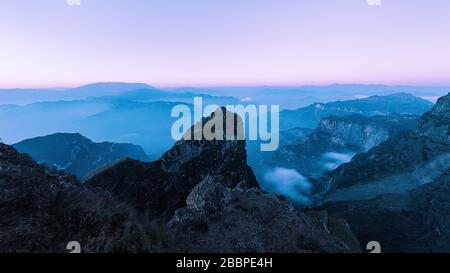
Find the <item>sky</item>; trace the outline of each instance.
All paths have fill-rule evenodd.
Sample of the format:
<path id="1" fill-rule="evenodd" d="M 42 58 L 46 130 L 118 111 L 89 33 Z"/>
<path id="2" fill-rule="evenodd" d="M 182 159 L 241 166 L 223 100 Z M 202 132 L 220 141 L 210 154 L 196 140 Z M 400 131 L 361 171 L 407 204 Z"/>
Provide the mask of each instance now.
<path id="1" fill-rule="evenodd" d="M 381 0 L 381 5 L 369 5 L 366 0 L 82 0 L 79 6 L 68 5 L 65 0 L 0 0 L 0 88 L 25 87 L 67 87 L 102 81 L 143 82 L 158 86 L 191 86 L 195 87 L 218 86 L 275 85 L 325 85 L 335 83 L 377 83 L 397 85 L 450 85 L 450 0 Z"/>

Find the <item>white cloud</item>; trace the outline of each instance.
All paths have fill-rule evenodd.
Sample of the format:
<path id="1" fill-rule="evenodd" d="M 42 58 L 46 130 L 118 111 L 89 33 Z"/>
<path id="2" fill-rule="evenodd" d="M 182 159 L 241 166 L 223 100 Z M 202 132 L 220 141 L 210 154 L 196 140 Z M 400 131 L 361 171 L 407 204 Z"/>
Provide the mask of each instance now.
<path id="1" fill-rule="evenodd" d="M 246 97 L 239 100 L 242 102 L 251 102 L 253 99 L 250 97 Z"/>
<path id="2" fill-rule="evenodd" d="M 277 167 L 265 173 L 264 179 L 264 183 L 263 187 L 267 190 L 275 194 L 279 194 L 284 196 L 296 203 L 304 205 L 310 203 L 309 196 L 311 192 L 312 186 L 308 179 L 303 176 L 294 169 L 289 169 Z"/>
<path id="3" fill-rule="evenodd" d="M 325 162 L 323 164 L 325 165 L 323 165 L 326 170 L 333 170 L 335 169 L 339 166 L 346 163 L 350 162 L 351 160 L 354 155 L 353 153 L 342 153 L 330 152 L 322 155 L 322 159 L 323 158 Z"/>

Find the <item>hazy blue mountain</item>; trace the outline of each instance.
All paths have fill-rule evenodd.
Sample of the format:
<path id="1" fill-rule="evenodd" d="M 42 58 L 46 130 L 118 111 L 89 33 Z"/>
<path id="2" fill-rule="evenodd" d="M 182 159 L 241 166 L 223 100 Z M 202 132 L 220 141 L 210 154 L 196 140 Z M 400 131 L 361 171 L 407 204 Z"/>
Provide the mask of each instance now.
<path id="1" fill-rule="evenodd" d="M 235 104 L 239 101 L 232 97 L 221 97 L 190 93 L 170 93 L 152 88 L 146 88 L 125 92 L 115 96 L 93 97 L 78 100 L 41 102 L 22 106 L 14 105 L 0 105 L 0 132 L 5 143 L 15 143 L 22 140 L 42 135 L 47 135 L 59 132 L 81 133 L 91 139 L 98 141 L 106 140 L 116 142 L 136 143 L 143 146 L 148 153 L 159 155 L 175 141 L 170 136 L 172 123 L 177 119 L 171 117 L 171 109 L 179 103 L 186 104 L 192 104 L 195 97 L 202 97 L 204 106 L 212 104 L 219 105 Z M 93 88 L 99 88 L 98 84 L 83 88 L 84 92 Z M 121 92 L 119 87 L 125 87 L 120 85 L 115 91 Z"/>
<path id="2" fill-rule="evenodd" d="M 447 93 L 450 87 L 407 86 L 366 85 L 356 84 L 334 84 L 323 86 L 295 86 L 279 87 L 275 86 L 237 87 L 225 87 L 203 88 L 185 88 L 167 89 L 172 92 L 190 92 L 208 94 L 219 96 L 232 96 L 259 104 L 279 104 L 281 109 L 289 109 L 294 110 L 315 103 L 323 103 L 355 99 L 378 95 L 384 96 L 396 93 L 408 93 L 416 96 L 425 98 L 433 102 L 439 97 Z"/>
<path id="3" fill-rule="evenodd" d="M 284 146 L 287 145 L 294 145 L 299 143 L 303 140 L 314 131 L 313 129 L 296 127 L 297 128 L 294 128 L 283 131 L 280 132 L 280 144 Z"/>
<path id="4" fill-rule="evenodd" d="M 13 145 L 19 152 L 28 154 L 37 162 L 47 166 L 52 169 L 61 170 L 75 175 L 81 179 L 96 170 L 121 159 L 130 158 L 137 160 L 146 161 L 149 159 L 142 148 L 137 145 L 107 142 L 95 143 L 79 134 L 58 133 L 56 134 L 25 140 Z"/>
<path id="5" fill-rule="evenodd" d="M 118 95 L 125 92 L 138 89 L 147 88 L 154 88 L 146 84 L 136 83 L 104 82 L 106 83 L 95 83 L 73 88 L 38 89 L 0 89 L 0 104 L 9 104 L 24 105 L 38 102 L 66 100 L 78 100 L 90 97 L 97 97 Z"/>
<path id="6" fill-rule="evenodd" d="M 101 82 L 97 83 L 89 84 L 67 90 L 67 94 L 70 95 L 76 96 L 80 98 L 95 97 L 118 95 L 135 90 L 142 89 L 157 90 L 157 89 L 147 84 L 139 83 L 132 83 L 110 82 Z"/>
<path id="7" fill-rule="evenodd" d="M 84 119 L 88 117 L 111 109 L 111 103 L 106 101 L 95 99 L 87 100 L 63 101 L 44 102 L 32 104 L 24 106 L 0 105 L 0 131 L 4 142 L 9 144 L 16 143 L 20 141 L 38 136 L 47 135 L 60 132 L 66 132 L 75 133 L 79 132 L 75 126 L 75 122 Z"/>
<path id="8" fill-rule="evenodd" d="M 431 102 L 405 93 L 399 93 L 386 96 L 372 96 L 367 98 L 361 99 L 323 103 L 315 103 L 306 107 L 295 110 L 285 110 L 280 113 L 280 129 L 284 130 L 297 127 L 314 128 L 317 126 L 322 118 L 330 116 L 344 116 L 354 114 L 358 114 L 368 116 L 382 115 L 399 114 L 405 114 L 420 115 L 431 109 L 433 105 Z"/>
<path id="9" fill-rule="evenodd" d="M 193 99 L 196 97 L 201 97 L 204 104 L 216 104 L 220 106 L 224 106 L 229 104 L 234 105 L 239 103 L 239 99 L 229 96 L 217 96 L 207 95 L 200 93 L 187 92 L 179 93 L 163 91 L 156 89 L 137 89 L 132 91 L 126 92 L 120 95 L 112 98 L 117 99 L 124 99 L 139 102 L 165 101 L 178 102 L 193 103 Z"/>
<path id="10" fill-rule="evenodd" d="M 230 103 L 236 104 L 239 100 L 230 96 L 218 96 L 206 95 L 201 93 L 202 89 L 192 89 L 188 92 L 173 92 L 153 87 L 147 84 L 137 83 L 105 82 L 100 82 L 73 88 L 37 89 L 0 89 L 0 105 L 4 104 L 25 105 L 40 102 L 71 101 L 69 100 L 82 100 L 90 98 L 102 98 L 103 100 L 126 99 L 140 101 L 154 101 L 158 100 L 186 102 L 189 99 L 191 103 L 194 96 L 201 96 L 205 99 L 207 103 L 219 103 L 223 105 Z M 195 90 L 199 92 L 190 92 Z"/>
<path id="11" fill-rule="evenodd" d="M 95 140 L 102 139 L 115 142 L 133 143 L 142 146 L 146 152 L 152 159 L 156 158 L 172 145 L 175 141 L 171 135 L 171 129 L 172 125 L 177 118 L 172 118 L 171 115 L 172 108 L 180 103 L 170 102 L 136 102 L 125 100 L 117 100 L 112 103 L 112 107 L 108 110 L 100 113 L 89 116 L 74 123 L 74 128 L 83 134 Z"/>

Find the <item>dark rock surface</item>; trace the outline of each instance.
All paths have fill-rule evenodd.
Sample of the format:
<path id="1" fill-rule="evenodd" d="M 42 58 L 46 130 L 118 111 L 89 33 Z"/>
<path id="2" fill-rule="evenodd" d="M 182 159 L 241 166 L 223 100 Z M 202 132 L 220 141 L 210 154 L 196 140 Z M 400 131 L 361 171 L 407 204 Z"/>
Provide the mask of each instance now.
<path id="1" fill-rule="evenodd" d="M 383 252 L 449 252 L 450 226 L 450 154 L 450 94 L 439 99 L 431 111 L 423 115 L 419 121 L 417 128 L 413 132 L 394 137 L 374 148 L 367 153 L 356 156 L 350 163 L 344 165 L 333 172 L 331 178 L 332 190 L 321 208 L 326 209 L 332 216 L 341 217 L 347 220 L 363 246 L 370 241 L 380 241 Z"/>
<path id="2" fill-rule="evenodd" d="M 433 182 L 419 187 L 409 192 L 404 193 L 380 195 L 372 199 L 329 203 L 322 207 L 328 210 L 331 215 L 344 218 L 348 221 L 354 233 L 361 243 L 361 247 L 371 241 L 379 241 L 383 252 L 450 252 L 450 247 L 448 243 L 450 239 L 450 188 L 450 168 L 449 171 Z"/>
<path id="3" fill-rule="evenodd" d="M 264 192 L 257 188 L 248 188 L 241 184 L 229 189 L 227 182 L 220 176 L 213 176 L 207 178 L 198 185 L 187 198 L 187 207 L 177 210 L 168 225 L 178 241 L 182 250 L 190 252 L 229 252 L 233 253 L 258 252 L 290 252 L 294 253 L 305 252 L 346 252 L 350 249 L 339 239 L 329 233 L 318 224 L 313 221 L 303 213 L 295 210 L 293 206 L 284 199 Z"/>
<path id="4" fill-rule="evenodd" d="M 92 189 L 108 192 L 119 200 L 132 206 L 141 214 L 146 214 L 151 218 L 169 219 L 177 209 L 185 206 L 187 197 L 194 187 L 209 175 L 221 175 L 227 179 L 230 187 L 243 183 L 251 187 L 257 187 L 258 183 L 251 169 L 246 162 L 245 140 L 226 141 L 222 140 L 204 141 L 198 140 L 180 140 L 156 162 L 146 163 L 129 159 L 118 163 L 94 175 L 85 182 Z M 204 124 L 209 120 L 205 119 Z"/>
<path id="5" fill-rule="evenodd" d="M 119 204 L 106 195 L 93 193 L 72 176 L 59 171 L 52 171 L 34 162 L 29 156 L 19 153 L 12 147 L 0 144 L 0 252 L 67 252 L 66 246 L 69 241 L 79 241 L 82 245 L 82 252 L 149 251 L 161 251 L 162 246 L 159 240 L 149 237 L 150 229 L 137 221 L 129 209 Z"/>

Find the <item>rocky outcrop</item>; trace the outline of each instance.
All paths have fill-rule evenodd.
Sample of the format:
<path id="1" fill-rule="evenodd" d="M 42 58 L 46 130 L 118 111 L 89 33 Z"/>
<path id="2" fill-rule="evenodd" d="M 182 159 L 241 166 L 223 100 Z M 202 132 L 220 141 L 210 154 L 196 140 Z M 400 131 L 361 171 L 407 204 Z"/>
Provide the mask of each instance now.
<path id="1" fill-rule="evenodd" d="M 148 158 L 143 149 L 137 145 L 105 142 L 99 143 L 95 143 L 79 134 L 59 133 L 51 135 L 25 140 L 13 145 L 19 152 L 29 154 L 33 159 L 39 163 L 47 166 L 52 169 L 64 171 L 68 173 L 76 175 L 80 179 L 82 179 L 91 173 L 107 165 L 119 160 L 126 158 L 130 158 L 146 162 Z"/>
<path id="2" fill-rule="evenodd" d="M 396 115 L 368 117 L 360 115 L 351 115 L 343 117 L 330 117 L 322 119 L 317 129 L 294 145 L 284 145 L 274 154 L 271 164 L 295 169 L 302 174 L 311 178 L 319 179 L 327 173 L 340 165 L 348 162 L 355 154 L 369 150 L 380 143 L 405 131 L 413 130 L 417 126 L 418 117 L 411 115 Z"/>
<path id="3" fill-rule="evenodd" d="M 449 252 L 450 248 L 448 244 L 450 237 L 450 201 L 448 197 L 450 193 L 450 169 L 433 182 L 418 187 L 408 192 L 392 194 L 383 194 L 371 199 L 346 201 L 327 203 L 323 208 L 328 210 L 331 215 L 344 218 L 348 221 L 354 233 L 364 247 L 369 241 L 378 241 L 381 245 L 383 252 Z"/>
<path id="4" fill-rule="evenodd" d="M 265 193 L 260 189 L 251 169 L 246 164 L 245 140 L 222 141 L 190 140 L 181 140 L 158 161 L 147 163 L 129 159 L 115 164 L 95 174 L 84 185 L 71 176 L 57 171 L 52 171 L 34 162 L 29 156 L 21 154 L 9 146 L 0 145 L 0 252 L 64 252 L 67 241 L 79 241 L 84 252 L 246 252 L 345 252 L 351 250 L 348 246 L 320 224 L 294 208 L 285 198 Z M 214 115 L 202 121 L 202 128 L 220 112 L 216 111 Z M 235 133 L 240 125 L 239 120 L 233 129 Z"/>
<path id="5" fill-rule="evenodd" d="M 417 128 L 412 132 L 403 133 L 390 139 L 366 153 L 355 156 L 350 163 L 343 165 L 331 173 L 330 184 L 330 189 L 336 189 L 345 188 L 357 185 L 372 183 L 392 177 L 407 173 L 412 173 L 419 168 L 431 170 L 435 167 L 432 173 L 438 172 L 443 173 L 449 166 L 443 165 L 442 162 L 450 151 L 450 107 L 447 110 L 450 94 L 439 99 L 433 109 L 422 116 L 418 122 Z"/>
<path id="6" fill-rule="evenodd" d="M 327 145 L 333 144 L 345 147 L 356 152 L 365 152 L 383 142 L 389 138 L 394 136 L 402 132 L 415 129 L 419 117 L 412 115 L 397 115 L 381 116 L 367 117 L 359 115 L 351 115 L 343 117 L 330 117 L 322 119 L 318 127 L 310 138 Z"/>
<path id="7" fill-rule="evenodd" d="M 187 198 L 187 206 L 176 211 L 174 216 L 168 224 L 171 231 L 175 236 L 175 240 L 179 242 L 182 250 L 189 252 L 226 252 L 230 253 L 265 252 L 291 252 L 295 253 L 304 252 L 349 252 L 348 246 L 339 239 L 327 231 L 303 213 L 295 210 L 293 206 L 284 199 L 264 192 L 257 188 L 248 188 L 241 184 L 231 188 L 222 176 L 210 176 L 197 185 Z"/>
<path id="8" fill-rule="evenodd" d="M 143 226 L 126 207 L 121 206 L 106 195 L 93 193 L 72 176 L 58 171 L 53 171 L 36 163 L 27 155 L 18 153 L 14 148 L 0 143 L 0 252 L 67 252 L 66 246 L 69 241 L 79 241 L 82 245 L 82 252 L 147 251 L 160 251 L 161 244 L 155 240 L 151 240 L 149 235 L 151 231 Z"/>
<path id="9" fill-rule="evenodd" d="M 402 134 L 383 143 L 366 153 L 354 157 L 350 163 L 342 166 L 331 174 L 331 190 L 321 208 L 328 210 L 331 215 L 343 218 L 347 220 L 358 238 L 363 245 L 370 241 L 379 241 L 384 252 L 449 252 L 450 248 L 447 242 L 450 238 L 450 224 L 448 220 L 450 213 L 450 202 L 448 201 L 450 180 L 450 109 L 450 94 L 439 99 L 431 111 L 423 115 L 419 121 L 417 127 L 413 132 Z"/>
<path id="10" fill-rule="evenodd" d="M 119 200 L 128 204 L 137 210 L 139 214 L 144 214 L 152 219 L 159 218 L 169 220 L 177 208 L 185 207 L 187 195 L 204 179 L 210 175 L 221 175 L 225 177 L 230 187 L 242 183 L 249 187 L 259 187 L 252 170 L 246 163 L 245 140 L 234 140 L 230 141 L 222 140 L 203 141 L 199 140 L 181 140 L 177 143 L 156 162 L 146 163 L 129 159 L 118 163 L 94 175 L 86 181 L 86 185 L 95 190 L 107 191 Z M 235 123 L 236 125 L 234 129 L 237 133 L 239 123 Z M 213 117 L 202 121 L 204 125 Z"/>

